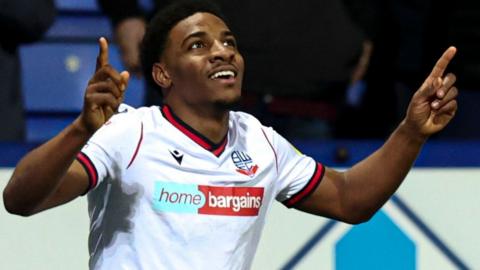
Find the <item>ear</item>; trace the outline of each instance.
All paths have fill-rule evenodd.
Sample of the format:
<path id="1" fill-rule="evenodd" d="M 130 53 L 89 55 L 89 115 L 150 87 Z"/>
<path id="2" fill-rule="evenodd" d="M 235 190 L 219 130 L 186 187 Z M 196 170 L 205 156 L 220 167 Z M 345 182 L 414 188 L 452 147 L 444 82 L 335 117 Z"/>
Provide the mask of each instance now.
<path id="1" fill-rule="evenodd" d="M 158 63 L 158 62 L 153 65 L 152 71 L 152 75 L 153 79 L 158 85 L 164 89 L 169 89 L 172 83 L 172 82 L 168 72 L 165 67 L 166 66 L 162 63 Z"/>

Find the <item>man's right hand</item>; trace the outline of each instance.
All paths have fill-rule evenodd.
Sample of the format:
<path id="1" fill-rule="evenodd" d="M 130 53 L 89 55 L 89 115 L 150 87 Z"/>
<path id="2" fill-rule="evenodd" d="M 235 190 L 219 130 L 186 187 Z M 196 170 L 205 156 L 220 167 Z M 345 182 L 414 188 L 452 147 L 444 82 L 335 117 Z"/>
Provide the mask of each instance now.
<path id="1" fill-rule="evenodd" d="M 118 73 L 108 62 L 108 43 L 103 37 L 98 40 L 100 49 L 97 59 L 96 71 L 89 82 L 85 93 L 83 109 L 80 115 L 73 123 L 47 142 L 27 154 L 17 165 L 3 193 L 5 208 L 11 213 L 26 216 L 63 204 L 77 197 L 86 191 L 89 186 L 89 177 L 85 169 L 75 157 L 95 131 L 101 127 L 117 110 L 123 99 L 129 78 L 129 73 L 125 71 Z"/>
<path id="2" fill-rule="evenodd" d="M 97 57 L 97 61 L 95 73 L 89 81 L 84 98 L 84 103 L 83 110 L 79 118 L 81 126 L 90 134 L 92 134 L 98 129 L 117 111 L 118 107 L 122 102 L 124 98 L 124 94 L 129 80 L 129 74 L 126 70 L 120 73 L 109 64 L 108 55 L 108 44 L 106 39 L 102 37 L 99 40 L 99 53 Z"/>

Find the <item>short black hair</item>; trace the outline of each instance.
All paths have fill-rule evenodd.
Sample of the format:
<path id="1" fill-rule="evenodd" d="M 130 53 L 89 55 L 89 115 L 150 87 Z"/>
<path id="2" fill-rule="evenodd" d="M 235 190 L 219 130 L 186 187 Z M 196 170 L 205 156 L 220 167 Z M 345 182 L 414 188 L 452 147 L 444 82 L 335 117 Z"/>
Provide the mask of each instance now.
<path id="1" fill-rule="evenodd" d="M 200 12 L 204 12 L 212 14 L 226 21 L 219 7 L 210 1 L 204 0 L 175 0 L 173 3 L 158 11 L 152 19 L 147 27 L 145 35 L 141 44 L 140 55 L 143 73 L 149 88 L 158 89 L 161 95 L 162 92 L 160 87 L 155 82 L 152 77 L 152 68 L 155 63 L 158 62 L 164 51 L 171 29 L 181 21 L 186 18 Z"/>

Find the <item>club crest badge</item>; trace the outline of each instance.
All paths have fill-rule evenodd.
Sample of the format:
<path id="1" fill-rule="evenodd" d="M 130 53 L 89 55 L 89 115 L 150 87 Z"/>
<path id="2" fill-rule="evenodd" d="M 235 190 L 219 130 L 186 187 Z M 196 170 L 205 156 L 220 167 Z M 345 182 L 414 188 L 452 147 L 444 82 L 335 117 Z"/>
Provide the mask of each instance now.
<path id="1" fill-rule="evenodd" d="M 239 151 L 234 151 L 231 155 L 232 160 L 234 164 L 237 168 L 236 171 L 242 174 L 246 175 L 250 177 L 254 177 L 258 169 L 258 165 L 254 164 L 252 159 L 247 153 Z"/>

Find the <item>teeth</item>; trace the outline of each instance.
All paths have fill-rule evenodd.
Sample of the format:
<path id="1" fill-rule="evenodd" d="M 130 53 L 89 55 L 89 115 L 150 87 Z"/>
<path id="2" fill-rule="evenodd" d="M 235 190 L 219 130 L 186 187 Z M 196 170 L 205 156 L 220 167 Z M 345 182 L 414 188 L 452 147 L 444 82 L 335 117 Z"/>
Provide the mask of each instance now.
<path id="1" fill-rule="evenodd" d="M 212 79 L 216 79 L 220 77 L 234 77 L 234 72 L 232 71 L 219 71 L 209 77 Z"/>

